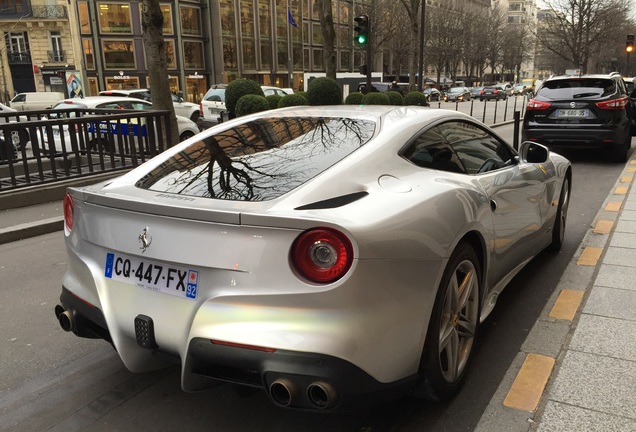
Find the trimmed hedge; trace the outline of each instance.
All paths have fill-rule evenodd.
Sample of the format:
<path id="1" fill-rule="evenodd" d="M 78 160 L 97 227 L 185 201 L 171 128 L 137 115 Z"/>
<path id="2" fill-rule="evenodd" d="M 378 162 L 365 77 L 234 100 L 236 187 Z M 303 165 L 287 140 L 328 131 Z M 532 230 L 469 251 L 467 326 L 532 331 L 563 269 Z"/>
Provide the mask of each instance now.
<path id="1" fill-rule="evenodd" d="M 362 102 L 365 105 L 389 105 L 389 98 L 386 93 L 378 92 L 370 92 L 365 95 Z"/>
<path id="2" fill-rule="evenodd" d="M 312 80 L 308 85 L 307 98 L 309 105 L 341 105 L 343 100 L 340 88 L 336 81 L 328 77 L 320 77 Z"/>
<path id="3" fill-rule="evenodd" d="M 413 91 L 408 93 L 404 98 L 403 105 L 420 106 L 429 106 L 428 100 L 424 94 L 417 91 Z"/>
<path id="4" fill-rule="evenodd" d="M 345 100 L 345 104 L 350 105 L 358 105 L 362 104 L 362 103 L 364 96 L 365 95 L 360 92 L 352 92 L 347 96 Z"/>
<path id="5" fill-rule="evenodd" d="M 266 98 L 269 104 L 269 109 L 274 109 L 278 108 L 279 103 L 282 98 L 283 97 L 277 94 L 271 94 L 273 95 L 266 96 Z"/>
<path id="6" fill-rule="evenodd" d="M 298 93 L 288 95 L 284 96 L 279 100 L 278 108 L 282 108 L 292 106 L 299 106 L 308 105 L 307 99 Z"/>
<path id="7" fill-rule="evenodd" d="M 402 94 L 398 92 L 394 91 L 387 91 L 386 94 L 388 98 L 389 102 L 389 105 L 401 106 L 403 103 L 404 98 Z"/>
<path id="8" fill-rule="evenodd" d="M 270 110 L 270 106 L 267 99 L 263 96 L 253 94 L 249 94 L 241 97 L 238 101 L 235 108 L 236 112 L 236 116 L 238 117 L 258 112 Z"/>
<path id="9" fill-rule="evenodd" d="M 236 104 L 241 97 L 249 94 L 258 95 L 264 97 L 263 91 L 260 85 L 255 81 L 247 79 L 236 79 L 228 84 L 225 94 L 225 100 L 226 108 L 230 117 L 231 118 L 236 115 Z"/>

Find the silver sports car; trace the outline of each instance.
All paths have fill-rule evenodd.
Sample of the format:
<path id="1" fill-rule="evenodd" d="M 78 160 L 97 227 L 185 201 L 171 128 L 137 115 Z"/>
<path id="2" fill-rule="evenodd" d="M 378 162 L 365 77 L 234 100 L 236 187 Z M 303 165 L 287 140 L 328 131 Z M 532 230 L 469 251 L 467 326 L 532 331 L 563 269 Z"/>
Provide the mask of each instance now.
<path id="1" fill-rule="evenodd" d="M 420 107 L 352 106 L 302 107 L 266 111 L 220 124 L 181 143 L 114 181 L 69 190 L 64 202 L 66 244 L 70 258 L 56 315 L 62 328 L 82 337 L 102 338 L 112 344 L 129 370 L 144 371 L 181 363 L 183 390 L 196 391 L 222 382 L 265 390 L 273 403 L 288 408 L 338 410 L 386 400 L 409 391 L 434 400 L 449 399 L 461 386 L 475 345 L 479 324 L 487 317 L 504 287 L 526 263 L 545 248 L 560 249 L 563 239 L 571 185 L 570 162 L 536 143 L 524 142 L 518 152 L 482 123 L 458 112 Z"/>

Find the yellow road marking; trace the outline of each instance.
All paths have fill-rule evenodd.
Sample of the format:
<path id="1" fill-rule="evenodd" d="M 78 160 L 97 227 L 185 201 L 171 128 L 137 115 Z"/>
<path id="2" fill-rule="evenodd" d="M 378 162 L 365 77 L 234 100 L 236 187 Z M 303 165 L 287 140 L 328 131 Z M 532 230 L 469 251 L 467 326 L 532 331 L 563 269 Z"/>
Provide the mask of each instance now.
<path id="1" fill-rule="evenodd" d="M 632 165 L 636 165 L 636 161 L 635 159 L 631 159 L 633 160 L 630 160 L 630 164 Z"/>
<path id="2" fill-rule="evenodd" d="M 629 167 L 625 170 L 628 172 L 636 172 L 636 167 Z"/>
<path id="3" fill-rule="evenodd" d="M 584 292 L 575 290 L 562 290 L 549 315 L 552 318 L 563 320 L 573 320 L 580 305 L 583 297 Z"/>
<path id="4" fill-rule="evenodd" d="M 610 233 L 614 223 L 613 221 L 605 220 L 599 220 L 596 224 L 593 232 L 597 234 L 608 234 Z"/>
<path id="5" fill-rule="evenodd" d="M 630 183 L 632 181 L 634 177 L 632 176 L 622 176 L 620 180 L 621 183 Z"/>
<path id="6" fill-rule="evenodd" d="M 594 247 L 586 247 L 581 254 L 577 262 L 578 265 L 587 266 L 595 266 L 599 259 L 603 250 L 602 248 Z"/>
<path id="7" fill-rule="evenodd" d="M 607 206 L 606 206 L 605 210 L 608 211 L 616 212 L 620 210 L 622 203 L 623 202 L 608 202 Z"/>
<path id="8" fill-rule="evenodd" d="M 624 195 L 628 193 L 627 192 L 628 188 L 626 187 L 617 187 L 614 192 L 614 194 L 620 195 Z"/>
<path id="9" fill-rule="evenodd" d="M 513 384 L 504 401 L 505 406 L 515 409 L 529 412 L 533 412 L 537 407 L 555 363 L 555 359 L 546 356 L 535 354 L 528 354 Z"/>

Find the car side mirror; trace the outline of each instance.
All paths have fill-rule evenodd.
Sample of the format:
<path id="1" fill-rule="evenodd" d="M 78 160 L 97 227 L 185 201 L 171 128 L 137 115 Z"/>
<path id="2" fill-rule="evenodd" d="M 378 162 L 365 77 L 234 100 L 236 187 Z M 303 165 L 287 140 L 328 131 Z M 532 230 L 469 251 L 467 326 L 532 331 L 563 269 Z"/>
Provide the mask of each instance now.
<path id="1" fill-rule="evenodd" d="M 520 159 L 522 163 L 544 163 L 548 161 L 549 155 L 549 149 L 543 145 L 530 141 L 526 141 L 521 144 L 520 149 L 519 148 Z"/>

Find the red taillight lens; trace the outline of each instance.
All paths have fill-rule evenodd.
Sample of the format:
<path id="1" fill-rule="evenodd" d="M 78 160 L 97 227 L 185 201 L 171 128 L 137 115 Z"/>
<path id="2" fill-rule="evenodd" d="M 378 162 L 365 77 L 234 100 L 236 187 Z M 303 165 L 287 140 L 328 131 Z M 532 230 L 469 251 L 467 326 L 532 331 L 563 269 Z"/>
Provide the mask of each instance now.
<path id="1" fill-rule="evenodd" d="M 201 101 L 200 104 L 200 112 L 201 114 L 199 115 L 203 116 L 203 106 Z"/>
<path id="2" fill-rule="evenodd" d="M 480 90 L 479 94 L 480 92 L 480 95 L 484 94 L 484 90 Z"/>
<path id="3" fill-rule="evenodd" d="M 73 199 L 69 193 L 67 193 L 64 198 L 63 204 L 64 212 L 64 217 L 65 227 L 68 232 L 71 232 L 73 225 L 74 210 L 74 206 Z"/>
<path id="4" fill-rule="evenodd" d="M 498 94 L 498 90 L 496 88 L 493 92 L 494 94 Z"/>
<path id="5" fill-rule="evenodd" d="M 538 101 L 533 99 L 529 99 L 526 109 L 527 110 L 544 110 L 550 107 L 551 105 L 550 103 Z"/>
<path id="6" fill-rule="evenodd" d="M 610 110 L 624 110 L 629 102 L 629 98 L 626 97 L 607 101 L 595 103 L 597 104 L 595 105 L 601 109 Z"/>
<path id="7" fill-rule="evenodd" d="M 348 238 L 340 232 L 329 228 L 317 228 L 306 231 L 298 237 L 292 246 L 291 253 L 291 259 L 294 266 L 301 275 L 313 282 L 322 283 L 330 283 L 342 278 L 350 268 L 353 260 L 353 248 Z"/>

